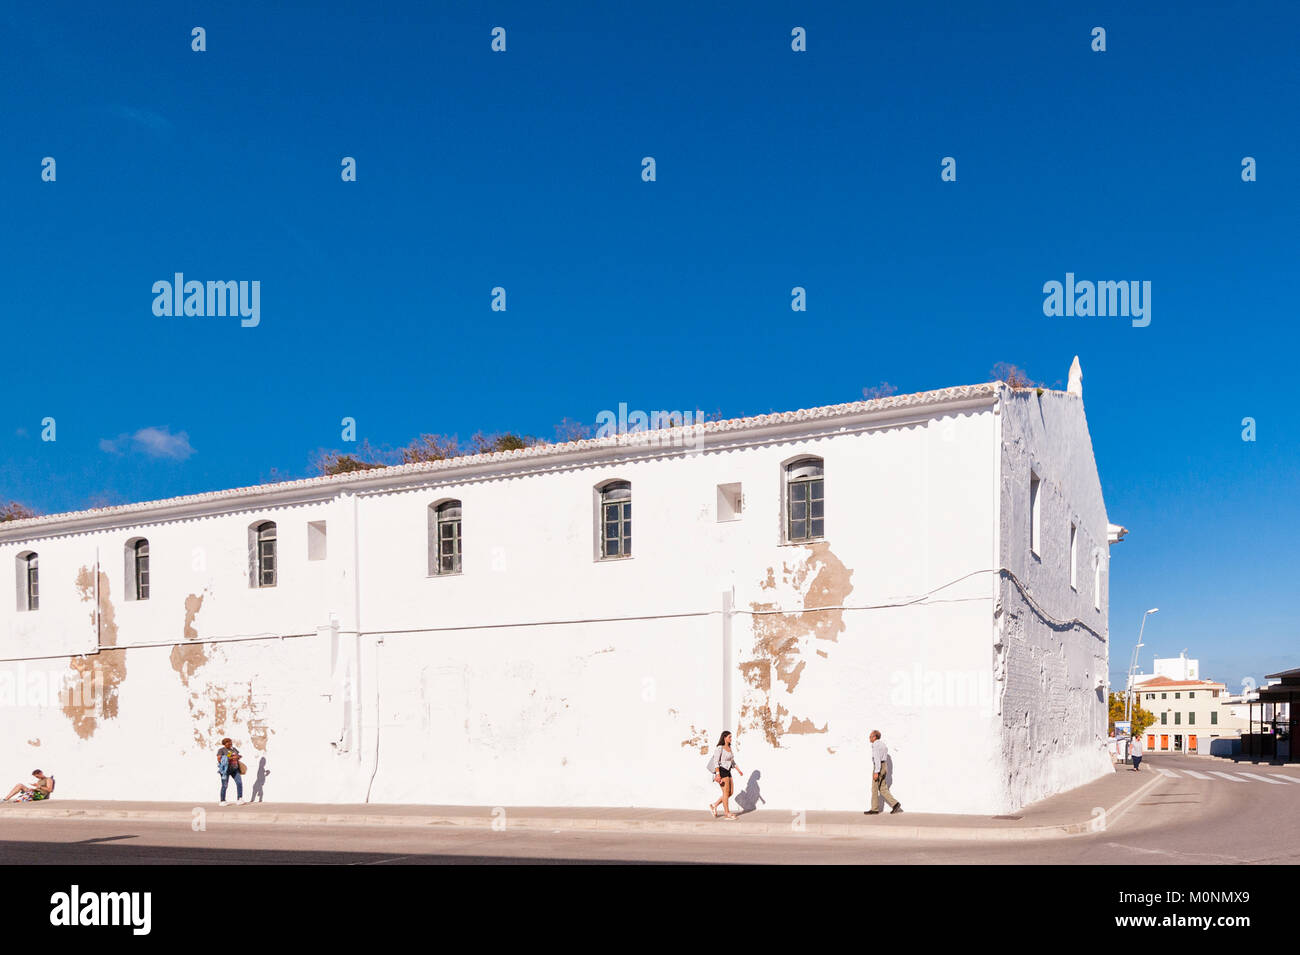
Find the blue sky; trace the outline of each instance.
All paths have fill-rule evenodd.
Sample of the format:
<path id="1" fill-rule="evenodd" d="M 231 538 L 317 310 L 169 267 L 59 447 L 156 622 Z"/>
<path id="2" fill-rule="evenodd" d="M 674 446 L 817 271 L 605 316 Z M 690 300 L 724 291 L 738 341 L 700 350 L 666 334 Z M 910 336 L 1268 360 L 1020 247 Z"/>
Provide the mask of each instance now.
<path id="1" fill-rule="evenodd" d="M 1298 68 L 1292 49 L 1300 18 L 1295 3 L 971 4 L 932 4 L 468 4 L 135 4 L 125 11 L 87 3 L 0 10 L 5 141 L 0 150 L 0 303 L 10 346 L 0 430 L 0 493 L 48 512 L 306 476 L 313 449 L 339 446 L 344 415 L 374 444 L 403 444 L 421 432 L 519 431 L 550 437 L 561 418 L 592 422 L 603 408 L 693 408 L 739 415 L 853 400 L 882 380 L 908 391 L 988 380 L 995 362 L 1015 362 L 1045 384 L 1063 386 L 1072 355 L 1080 355 L 1091 431 L 1110 516 L 1133 532 L 1112 554 L 1112 677 L 1119 680 L 1145 608 L 1162 607 L 1148 627 L 1143 662 L 1188 648 L 1206 675 L 1231 683 L 1300 664 L 1300 638 L 1286 607 L 1296 588 L 1300 432 L 1294 403 Z M 151 284 L 179 271 L 191 278 L 260 280 L 262 322 L 153 316 Z M 1065 276 L 1152 282 L 1152 322 L 1043 316 L 1042 284 Z M 790 312 L 790 288 L 808 289 L 808 312 Z M 941 157 L 957 158 L 957 182 L 940 182 Z M 807 28 L 808 52 L 790 51 L 792 27 Z M 357 158 L 357 182 L 340 181 L 341 157 Z M 507 28 L 507 52 L 490 52 L 492 27 Z M 641 157 L 656 157 L 657 182 L 640 181 Z M 1258 182 L 1241 182 L 1242 157 L 1257 158 Z M 507 312 L 489 310 L 492 287 L 507 288 Z M 57 182 L 40 181 L 42 157 L 56 158 Z M 207 51 L 191 51 L 191 27 L 207 29 Z M 1107 52 L 1091 50 L 1092 27 L 1107 29 Z M 1257 419 L 1258 440 L 1240 440 L 1245 416 Z M 40 441 L 43 418 L 56 419 L 57 441 Z"/>

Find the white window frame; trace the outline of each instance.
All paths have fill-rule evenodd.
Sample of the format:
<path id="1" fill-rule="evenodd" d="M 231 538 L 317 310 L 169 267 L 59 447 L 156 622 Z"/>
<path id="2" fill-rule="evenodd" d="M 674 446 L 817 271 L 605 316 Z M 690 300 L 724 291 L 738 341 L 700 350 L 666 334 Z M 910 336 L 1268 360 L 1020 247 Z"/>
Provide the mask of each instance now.
<path id="1" fill-rule="evenodd" d="M 633 486 L 630 481 L 623 479 L 609 479 L 595 487 L 595 515 L 596 559 L 601 562 L 631 559 L 633 555 L 632 542 Z M 609 507 L 618 509 L 613 523 L 617 525 L 617 535 L 614 539 L 607 536 L 606 527 Z M 618 541 L 619 553 L 609 553 L 610 539 Z M 624 491 L 626 496 L 610 497 L 611 493 L 622 495 Z"/>
<path id="2" fill-rule="evenodd" d="M 801 455 L 782 464 L 781 479 L 781 543 L 789 545 L 799 545 L 815 543 L 826 539 L 826 519 L 825 506 L 826 466 L 825 459 L 816 455 Z M 797 502 L 792 500 L 792 490 L 797 484 L 808 487 L 806 500 Z M 798 537 L 793 536 L 793 525 L 796 520 L 800 520 L 807 525 L 808 536 Z M 796 504 L 806 504 L 807 510 L 804 518 L 794 518 L 793 511 Z M 813 533 L 815 520 L 821 522 L 821 534 Z M 793 477 L 796 472 L 815 469 L 815 473 Z M 820 497 L 814 497 L 813 484 L 820 484 Z M 817 504 L 821 504 L 821 517 L 815 517 L 813 513 Z"/>
<path id="3" fill-rule="evenodd" d="M 250 560 L 250 586 L 254 589 L 270 589 L 278 586 L 278 545 L 279 539 L 277 522 L 272 520 L 260 520 L 249 526 Z M 265 582 L 266 574 L 266 560 L 269 555 L 271 563 L 270 570 L 270 582 Z M 270 544 L 270 555 L 267 554 L 266 544 Z"/>
<path id="4" fill-rule="evenodd" d="M 39 553 L 32 551 L 22 551 L 16 558 L 17 596 L 17 612 L 37 612 L 39 608 Z"/>
<path id="5" fill-rule="evenodd" d="M 150 543 L 148 539 L 143 537 L 132 537 L 124 544 L 124 597 L 125 601 L 149 600 L 151 588 L 151 576 Z M 145 562 L 145 572 L 146 578 L 143 597 L 140 592 L 140 560 L 142 556 Z M 142 555 L 138 552 L 142 544 L 146 552 Z"/>
<path id="6" fill-rule="evenodd" d="M 442 499 L 429 505 L 427 516 L 428 524 L 428 577 L 443 577 L 456 576 L 463 573 L 463 557 L 464 553 L 463 526 L 464 505 L 461 499 Z M 454 551 L 449 555 L 443 553 L 443 540 L 451 540 L 454 544 Z M 449 538 L 444 538 L 442 532 L 443 526 L 454 527 L 454 534 Z M 452 557 L 451 569 L 443 570 L 443 556 Z M 443 514 L 449 514 L 453 508 L 457 512 L 454 518 Z"/>

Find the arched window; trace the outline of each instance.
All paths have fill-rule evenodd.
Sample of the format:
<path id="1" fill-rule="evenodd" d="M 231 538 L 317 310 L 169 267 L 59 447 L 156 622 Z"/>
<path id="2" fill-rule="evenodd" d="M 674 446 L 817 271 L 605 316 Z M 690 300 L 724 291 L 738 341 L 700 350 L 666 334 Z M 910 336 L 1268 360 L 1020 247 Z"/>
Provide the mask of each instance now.
<path id="1" fill-rule="evenodd" d="M 149 558 L 149 541 L 144 538 L 133 538 L 125 545 L 125 584 L 124 591 L 126 600 L 148 600 L 150 591 Z"/>
<path id="2" fill-rule="evenodd" d="M 786 484 L 785 502 L 786 508 L 786 542 L 795 542 L 822 539 L 824 535 L 824 467 L 822 459 L 810 457 L 797 460 L 787 465 L 785 474 Z"/>
<path id="3" fill-rule="evenodd" d="M 250 530 L 251 542 L 253 546 L 253 586 L 259 588 L 275 587 L 277 582 L 277 527 L 275 522 L 267 521 L 254 525 Z"/>
<path id="4" fill-rule="evenodd" d="M 17 576 L 18 592 L 17 609 L 21 612 L 38 610 L 39 603 L 38 553 L 27 551 L 17 555 Z"/>
<path id="5" fill-rule="evenodd" d="M 601 559 L 613 559 L 631 556 L 632 538 L 631 510 L 632 502 L 631 483 L 624 481 L 613 481 L 600 488 L 600 507 Z"/>
<path id="6" fill-rule="evenodd" d="M 462 571 L 462 503 L 458 500 L 450 500 L 429 507 L 429 576 L 459 575 Z"/>

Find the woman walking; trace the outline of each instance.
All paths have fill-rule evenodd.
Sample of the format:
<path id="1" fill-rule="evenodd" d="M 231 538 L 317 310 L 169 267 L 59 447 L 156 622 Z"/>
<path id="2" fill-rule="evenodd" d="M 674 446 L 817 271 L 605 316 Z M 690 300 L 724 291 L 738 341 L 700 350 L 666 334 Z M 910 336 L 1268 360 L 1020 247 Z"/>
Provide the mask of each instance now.
<path id="1" fill-rule="evenodd" d="M 721 786 L 722 796 L 708 807 L 716 819 L 720 803 L 727 820 L 734 820 L 738 818 L 730 810 L 728 800 L 732 797 L 734 790 L 732 772 L 743 775 L 735 761 L 732 746 L 732 734 L 725 730 L 721 735 L 717 747 L 710 759 L 707 768 L 713 775 L 714 781 Z"/>
<path id="2" fill-rule="evenodd" d="M 244 801 L 242 793 L 242 780 L 241 765 L 239 761 L 239 751 L 234 747 L 231 738 L 223 738 L 217 754 L 218 758 L 218 771 L 221 777 L 220 798 L 220 806 L 227 806 L 227 790 L 229 781 L 232 776 L 236 784 L 237 796 L 237 804 L 242 805 Z"/>

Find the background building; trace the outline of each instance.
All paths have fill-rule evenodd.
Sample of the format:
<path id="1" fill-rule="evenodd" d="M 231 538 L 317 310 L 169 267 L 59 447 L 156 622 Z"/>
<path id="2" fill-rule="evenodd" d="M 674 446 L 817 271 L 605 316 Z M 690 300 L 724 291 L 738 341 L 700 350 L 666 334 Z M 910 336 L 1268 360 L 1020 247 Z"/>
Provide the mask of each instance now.
<path id="1" fill-rule="evenodd" d="M 1221 754 L 1221 748 L 1215 748 L 1215 741 L 1222 739 L 1237 740 L 1248 723 L 1237 712 L 1224 684 L 1209 680 L 1173 679 L 1167 676 L 1158 676 L 1134 685 L 1138 703 L 1156 717 L 1156 722 L 1145 731 L 1147 751 L 1193 754 Z"/>

